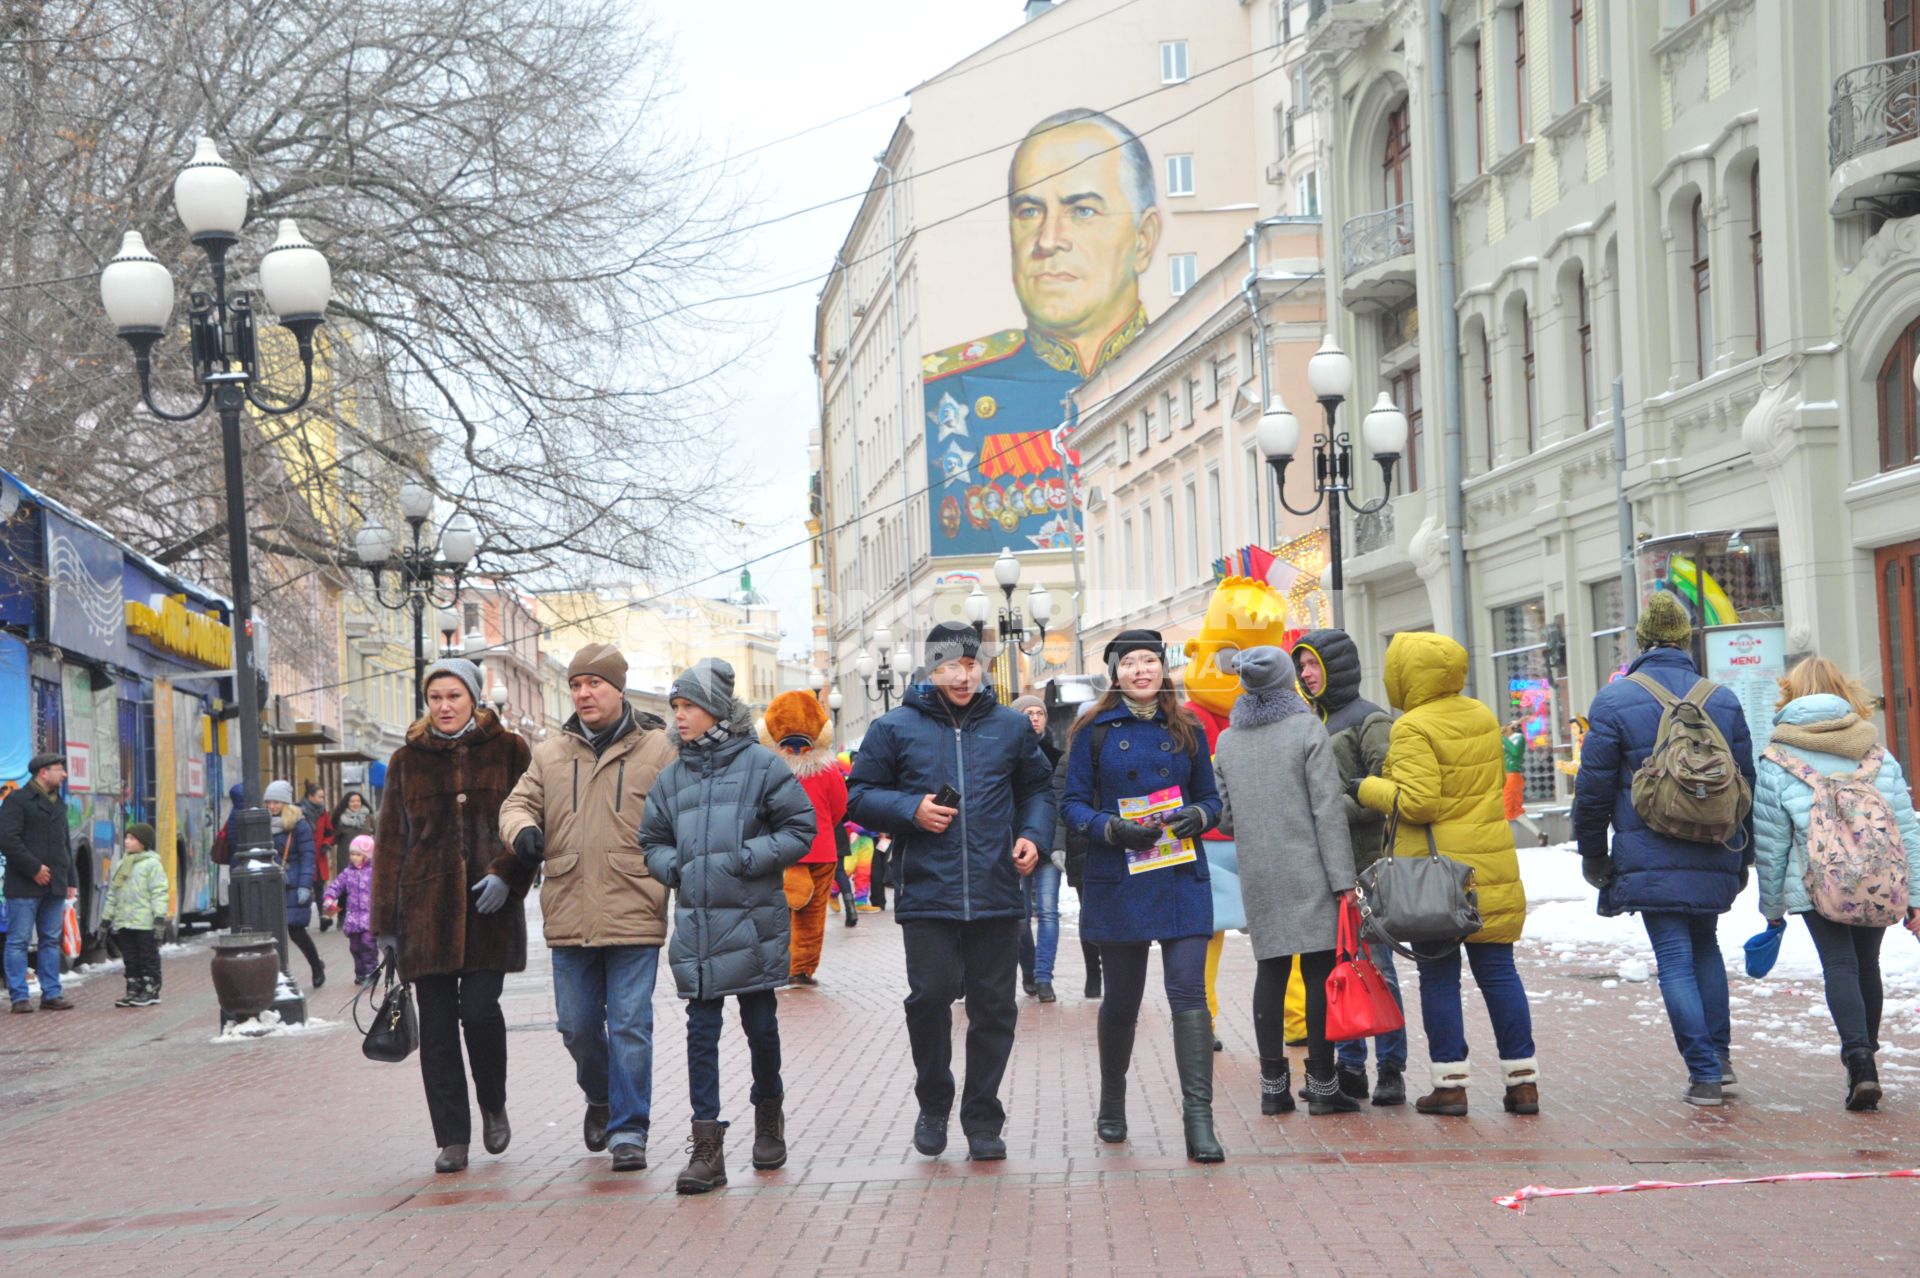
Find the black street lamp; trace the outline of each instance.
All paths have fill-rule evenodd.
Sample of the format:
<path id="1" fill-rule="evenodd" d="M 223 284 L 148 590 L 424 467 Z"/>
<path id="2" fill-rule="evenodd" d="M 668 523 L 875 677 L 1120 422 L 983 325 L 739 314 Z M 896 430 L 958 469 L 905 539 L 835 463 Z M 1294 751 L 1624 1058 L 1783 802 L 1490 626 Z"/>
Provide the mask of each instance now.
<path id="1" fill-rule="evenodd" d="M 1384 392 L 1362 421 L 1362 442 L 1382 470 L 1383 494 L 1362 506 L 1351 498 L 1353 449 L 1349 434 L 1337 428 L 1337 413 L 1352 385 L 1352 363 L 1329 333 L 1307 365 L 1308 380 L 1325 413 L 1326 431 L 1314 434 L 1315 502 L 1305 509 L 1296 509 L 1285 501 L 1284 476 L 1302 437 L 1299 422 L 1277 396 L 1260 419 L 1257 430 L 1258 446 L 1275 473 L 1280 503 L 1291 514 L 1310 517 L 1324 506 L 1328 513 L 1329 556 L 1334 627 L 1345 627 L 1340 503 L 1363 516 L 1383 509 L 1390 497 L 1394 469 L 1406 445 L 1409 422 Z"/>
<path id="2" fill-rule="evenodd" d="M 424 538 L 424 531 L 433 511 L 434 495 L 425 485 L 410 479 L 401 485 L 398 496 L 402 515 L 411 532 L 410 543 L 396 548 L 391 534 L 377 520 L 364 525 L 354 537 L 356 559 L 373 577 L 375 600 L 389 610 L 411 609 L 413 622 L 414 679 L 414 712 L 417 719 L 425 710 L 423 682 L 427 665 L 424 628 L 424 615 L 429 606 L 441 611 L 442 626 L 459 598 L 461 577 L 479 550 L 479 534 L 471 519 L 462 511 L 456 511 L 441 534 L 438 556 Z M 383 575 L 390 570 L 396 575 L 399 594 L 389 600 L 383 585 Z M 444 574 L 452 577 L 451 594 L 442 602 L 435 589 Z"/>
<path id="3" fill-rule="evenodd" d="M 912 656 L 904 642 L 889 655 L 889 649 L 892 644 L 892 631 L 883 624 L 874 631 L 873 642 L 880 654 L 878 662 L 863 648 L 855 658 L 855 667 L 862 680 L 868 702 L 880 700 L 885 713 L 892 708 L 893 690 L 897 681 L 903 687 L 911 670 Z"/>
<path id="4" fill-rule="evenodd" d="M 1032 645 L 1025 642 L 1027 634 L 1020 611 L 1011 604 L 1021 571 L 1020 562 L 1009 548 L 1004 547 L 994 566 L 995 578 L 1003 593 L 1004 603 L 997 620 L 999 642 L 994 659 L 995 688 L 1004 705 L 1019 695 L 1019 671 L 1016 650 L 1030 656 L 1041 649 L 1052 614 L 1051 594 L 1043 582 L 1032 586 L 1028 596 L 1028 614 L 1035 624 L 1037 635 Z M 968 620 L 982 636 L 992 605 L 977 583 L 962 605 Z"/>
<path id="5" fill-rule="evenodd" d="M 288 970 L 283 875 L 272 850 L 269 816 L 261 807 L 260 686 L 255 654 L 241 428 L 243 408 L 274 416 L 295 412 L 306 403 L 313 385 L 314 336 L 331 296 L 331 273 L 324 256 L 304 239 L 293 219 L 280 220 L 276 239 L 259 264 L 260 290 L 266 305 L 295 339 L 303 371 L 302 389 L 292 401 L 278 402 L 261 398 L 254 297 L 249 291 L 228 292 L 227 255 L 239 242 L 249 203 L 245 180 L 222 159 L 213 140 L 204 136 L 174 183 L 175 211 L 208 262 L 213 291 L 189 294 L 190 359 L 202 392 L 198 404 L 184 413 L 165 412 L 154 404 L 151 388 L 152 351 L 167 329 L 175 301 L 172 277 L 135 231 L 126 231 L 120 250 L 101 273 L 102 306 L 133 354 L 143 404 L 158 419 L 171 422 L 191 421 L 212 405 L 220 418 L 233 610 L 235 708 L 239 724 L 243 800 L 234 820 L 233 858 L 230 875 L 232 931 L 268 933 L 277 938 L 283 970 L 274 1007 L 284 1021 L 305 1021 L 305 1003 Z"/>

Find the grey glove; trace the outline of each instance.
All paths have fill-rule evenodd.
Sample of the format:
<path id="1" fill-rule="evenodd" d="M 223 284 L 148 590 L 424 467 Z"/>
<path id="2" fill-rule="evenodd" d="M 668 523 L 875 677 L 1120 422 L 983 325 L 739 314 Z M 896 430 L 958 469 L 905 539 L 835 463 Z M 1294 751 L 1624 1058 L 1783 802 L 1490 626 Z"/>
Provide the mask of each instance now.
<path id="1" fill-rule="evenodd" d="M 311 888 L 303 887 L 296 890 L 296 905 L 301 906 L 307 906 L 311 904 L 312 900 L 312 892 Z"/>
<path id="2" fill-rule="evenodd" d="M 1048 858 L 1058 871 L 1064 873 L 1066 869 L 1066 853 L 1064 849 L 1054 849 Z"/>
<path id="3" fill-rule="evenodd" d="M 1610 857 L 1604 855 L 1582 857 L 1582 872 L 1584 880 L 1597 889 L 1605 889 L 1612 876 Z"/>
<path id="4" fill-rule="evenodd" d="M 153 936 L 156 943 L 164 943 L 166 938 L 167 930 L 167 924 L 163 921 L 156 921 L 153 926 Z"/>
<path id="5" fill-rule="evenodd" d="M 1152 847 L 1159 841 L 1161 832 L 1157 827 L 1117 817 L 1108 817 L 1104 834 L 1108 842 L 1127 849 L 1144 849 Z"/>
<path id="6" fill-rule="evenodd" d="M 509 889 L 507 883 L 497 875 L 489 873 L 470 890 L 477 894 L 476 909 L 483 915 L 498 912 L 505 904 L 509 895 Z"/>
<path id="7" fill-rule="evenodd" d="M 1191 839 L 1200 837 L 1207 829 L 1209 825 L 1208 814 L 1204 808 L 1194 805 L 1185 805 L 1175 810 L 1167 821 L 1166 828 L 1178 838 Z"/>

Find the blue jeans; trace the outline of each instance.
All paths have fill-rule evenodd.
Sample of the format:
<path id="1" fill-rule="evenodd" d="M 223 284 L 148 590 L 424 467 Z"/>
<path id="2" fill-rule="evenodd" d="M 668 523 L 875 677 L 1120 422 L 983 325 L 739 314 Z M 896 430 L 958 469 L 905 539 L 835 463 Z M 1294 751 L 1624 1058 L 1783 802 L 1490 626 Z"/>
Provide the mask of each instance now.
<path id="1" fill-rule="evenodd" d="M 1677 1046 L 1686 1062 L 1691 1082 L 1719 1082 L 1722 1076 L 1722 1058 L 1730 1052 L 1729 991 L 1725 966 L 1717 941 L 1717 916 L 1648 910 L 1641 915 L 1655 954 L 1660 987 Z"/>
<path id="2" fill-rule="evenodd" d="M 1529 1004 L 1513 958 L 1511 943 L 1466 943 L 1438 957 L 1425 957 L 1428 948 L 1415 944 L 1414 951 L 1423 955 L 1418 964 L 1421 986 L 1421 1012 L 1431 1060 L 1437 1064 L 1465 1063 L 1468 1053 L 1464 1027 L 1461 987 L 1461 950 L 1465 951 L 1474 979 L 1485 1000 L 1502 1062 L 1531 1059 L 1535 1052 Z"/>
<path id="3" fill-rule="evenodd" d="M 1373 1038 L 1376 1065 L 1392 1067 L 1404 1071 L 1408 1056 L 1408 1040 L 1405 1028 Z M 1384 945 L 1368 946 L 1373 961 L 1395 1001 L 1405 1011 L 1391 948 Z M 1366 1059 L 1366 1039 L 1339 1042 L 1336 1051 L 1338 1065 L 1349 1070 L 1364 1070 Z"/>
<path id="4" fill-rule="evenodd" d="M 1052 983 L 1060 930 L 1059 899 L 1061 872 L 1044 853 L 1031 875 L 1021 879 L 1021 886 L 1025 911 L 1020 940 L 1020 967 L 1037 983 Z M 1032 924 L 1036 919 L 1038 924 L 1037 944 Z"/>
<path id="5" fill-rule="evenodd" d="M 577 1082 L 589 1103 L 609 1106 L 609 1144 L 621 1144 L 622 1133 L 644 1144 L 650 1125 L 653 1036 L 653 999 L 660 950 L 658 946 L 622 945 L 598 947 L 558 946 L 551 948 L 558 1024 L 565 1045 L 575 1061 Z"/>
<path id="6" fill-rule="evenodd" d="M 687 1052 L 690 1098 L 694 1121 L 718 1121 L 720 1114 L 719 1040 L 723 1022 L 725 998 L 687 1000 Z M 784 1088 L 780 1073 L 782 1061 L 777 1018 L 777 994 L 771 989 L 736 996 L 741 1025 L 749 1044 L 752 1079 L 751 1100 L 754 1104 L 783 1096 Z"/>
<path id="7" fill-rule="evenodd" d="M 28 1001 L 27 969 L 28 954 L 36 927 L 38 934 L 37 966 L 42 999 L 60 997 L 62 989 L 60 977 L 61 937 L 66 901 L 63 895 L 48 893 L 39 897 L 7 900 L 8 923 L 4 967 L 10 1000 L 15 1003 Z"/>

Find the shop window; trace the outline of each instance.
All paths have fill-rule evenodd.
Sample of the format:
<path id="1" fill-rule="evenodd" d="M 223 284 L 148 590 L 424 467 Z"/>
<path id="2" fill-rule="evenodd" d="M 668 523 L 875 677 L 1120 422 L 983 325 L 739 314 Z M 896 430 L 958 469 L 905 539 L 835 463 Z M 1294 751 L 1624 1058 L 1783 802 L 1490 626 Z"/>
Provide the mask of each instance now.
<path id="1" fill-rule="evenodd" d="M 1528 800 L 1550 800 L 1554 795 L 1554 724 L 1557 712 L 1553 674 L 1549 665 L 1543 600 L 1536 598 L 1492 611 L 1496 687 L 1494 709 L 1503 724 L 1519 719 L 1528 744 L 1524 764 Z"/>
<path id="2" fill-rule="evenodd" d="M 1691 534 L 1642 542 L 1638 554 L 1642 597 L 1659 588 L 1675 593 L 1694 624 L 1693 657 L 1705 669 L 1701 634 L 1706 628 L 1784 621 L 1783 591 L 1778 530 L 1768 529 Z"/>
<path id="3" fill-rule="evenodd" d="M 1596 691 L 1623 676 L 1637 653 L 1636 641 L 1626 622 L 1623 585 L 1617 576 L 1589 584 L 1589 593 Z"/>

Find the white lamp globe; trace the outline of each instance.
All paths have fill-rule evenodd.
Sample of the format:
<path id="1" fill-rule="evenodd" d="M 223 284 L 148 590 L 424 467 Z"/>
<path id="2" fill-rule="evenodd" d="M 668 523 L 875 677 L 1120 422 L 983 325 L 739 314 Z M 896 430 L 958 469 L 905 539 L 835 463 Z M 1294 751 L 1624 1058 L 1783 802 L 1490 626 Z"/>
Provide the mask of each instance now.
<path id="1" fill-rule="evenodd" d="M 141 234 L 135 231 L 124 233 L 119 251 L 102 271 L 100 286 L 102 304 L 117 330 L 163 330 L 169 320 L 174 300 L 174 289 L 170 273 L 148 249 Z"/>
<path id="2" fill-rule="evenodd" d="M 837 687 L 828 693 L 827 702 L 830 711 L 837 713 L 841 710 L 844 704 L 844 696 Z"/>
<path id="3" fill-rule="evenodd" d="M 977 581 L 963 603 L 963 611 L 968 621 L 975 626 L 984 625 L 990 610 L 989 602 Z"/>
<path id="4" fill-rule="evenodd" d="M 403 516 L 409 520 L 423 520 L 431 515 L 434 501 L 432 491 L 417 480 L 410 479 L 401 485 L 398 495 L 398 500 Z"/>
<path id="5" fill-rule="evenodd" d="M 459 510 L 451 519 L 441 538 L 441 552 L 447 562 L 457 567 L 464 567 L 472 561 L 478 551 L 480 539 L 478 530 L 470 516 Z"/>
<path id="6" fill-rule="evenodd" d="M 913 661 L 911 650 L 903 642 L 895 651 L 893 655 L 892 668 L 903 681 L 911 673 Z"/>
<path id="7" fill-rule="evenodd" d="M 1405 449 L 1409 428 L 1408 419 L 1383 391 L 1362 420 L 1362 439 L 1367 452 L 1376 459 L 1398 458 Z"/>
<path id="8" fill-rule="evenodd" d="M 994 565 L 994 575 L 997 582 L 1004 591 L 1010 591 L 1017 585 L 1020 574 L 1020 563 L 1009 547 L 1004 547 Z"/>
<path id="9" fill-rule="evenodd" d="M 1256 432 L 1257 445 L 1263 456 L 1269 459 L 1290 458 L 1296 455 L 1301 433 L 1299 422 L 1282 400 L 1276 398 L 1259 420 Z"/>
<path id="10" fill-rule="evenodd" d="M 245 180 L 223 160 L 212 138 L 200 137 L 197 142 L 193 157 L 177 177 L 174 186 L 175 208 L 190 236 L 213 235 L 237 238 L 246 218 L 248 198 Z"/>
<path id="11" fill-rule="evenodd" d="M 890 628 L 884 624 L 876 628 L 873 637 L 874 646 L 883 653 L 889 650 L 892 644 L 892 633 Z"/>
<path id="12" fill-rule="evenodd" d="M 1333 334 L 1329 332 L 1323 338 L 1321 345 L 1308 362 L 1307 372 L 1309 384 L 1318 399 L 1344 399 L 1350 391 L 1352 383 L 1352 362 L 1340 348 Z"/>
<path id="13" fill-rule="evenodd" d="M 855 670 L 863 681 L 870 680 L 875 670 L 875 660 L 866 649 L 861 649 L 854 660 Z"/>
<path id="14" fill-rule="evenodd" d="M 365 524 L 357 533 L 354 540 L 356 558 L 364 566 L 372 567 L 383 564 L 390 558 L 393 547 L 392 536 L 378 521 Z"/>
<path id="15" fill-rule="evenodd" d="M 331 273 L 326 258 L 304 238 L 293 219 L 281 219 L 275 242 L 262 258 L 259 269 L 260 284 L 267 303 L 274 313 L 284 319 L 314 318 L 323 314 L 331 296 Z"/>

